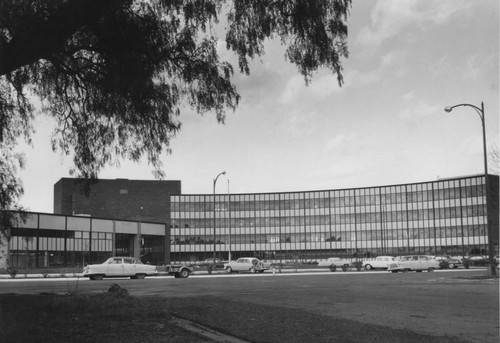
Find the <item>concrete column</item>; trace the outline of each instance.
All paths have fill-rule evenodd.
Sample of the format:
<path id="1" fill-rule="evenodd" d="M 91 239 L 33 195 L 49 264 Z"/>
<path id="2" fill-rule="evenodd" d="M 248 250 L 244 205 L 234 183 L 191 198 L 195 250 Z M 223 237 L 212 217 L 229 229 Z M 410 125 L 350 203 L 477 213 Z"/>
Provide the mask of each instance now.
<path id="1" fill-rule="evenodd" d="M 138 222 L 137 225 L 137 233 L 138 234 L 134 235 L 133 244 L 133 257 L 139 258 L 140 260 L 141 248 L 141 222 Z"/>

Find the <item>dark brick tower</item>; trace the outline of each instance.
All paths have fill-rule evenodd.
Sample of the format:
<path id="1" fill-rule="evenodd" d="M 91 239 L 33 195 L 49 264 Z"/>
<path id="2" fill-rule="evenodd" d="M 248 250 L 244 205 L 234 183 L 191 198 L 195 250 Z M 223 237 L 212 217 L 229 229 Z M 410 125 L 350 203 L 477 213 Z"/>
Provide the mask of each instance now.
<path id="1" fill-rule="evenodd" d="M 94 217 L 156 222 L 169 223 L 170 218 L 170 195 L 181 194 L 181 181 L 136 180 L 120 179 L 113 180 L 107 179 L 100 179 L 90 186 L 90 191 L 87 198 L 83 190 L 84 181 L 82 179 L 62 178 L 54 185 L 54 214 L 75 215 L 89 215 Z"/>

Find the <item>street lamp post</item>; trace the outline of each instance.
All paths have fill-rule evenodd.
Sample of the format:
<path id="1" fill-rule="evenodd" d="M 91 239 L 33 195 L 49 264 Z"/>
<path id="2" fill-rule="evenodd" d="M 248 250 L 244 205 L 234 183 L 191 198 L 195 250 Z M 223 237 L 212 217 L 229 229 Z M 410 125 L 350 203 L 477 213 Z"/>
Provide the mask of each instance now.
<path id="1" fill-rule="evenodd" d="M 224 175 L 227 173 L 224 171 L 220 173 L 219 173 L 215 179 L 213 181 L 213 218 L 214 230 L 214 234 L 213 259 L 213 269 L 215 269 L 216 263 L 216 214 L 216 205 L 215 192 L 217 179 L 222 175 Z"/>
<path id="2" fill-rule="evenodd" d="M 228 257 L 229 262 L 231 262 L 231 222 L 230 203 L 230 195 L 229 188 L 230 180 L 228 179 L 228 192 L 227 211 L 227 222 L 229 238 L 229 242 Z"/>
<path id="3" fill-rule="evenodd" d="M 461 106 L 470 107 L 474 109 L 480 117 L 482 125 L 483 146 L 484 172 L 485 179 L 484 186 L 484 192 L 486 204 L 485 205 L 487 225 L 488 247 L 488 254 L 489 266 L 491 275 L 496 275 L 496 269 L 493 258 L 494 254 L 494 250 L 493 246 L 491 222 L 490 217 L 490 212 L 488 209 L 488 176 L 487 155 L 486 140 L 485 119 L 484 104 L 482 101 L 480 108 L 474 105 L 470 104 L 460 104 L 452 106 L 445 107 L 445 111 L 449 113 L 455 108 Z"/>

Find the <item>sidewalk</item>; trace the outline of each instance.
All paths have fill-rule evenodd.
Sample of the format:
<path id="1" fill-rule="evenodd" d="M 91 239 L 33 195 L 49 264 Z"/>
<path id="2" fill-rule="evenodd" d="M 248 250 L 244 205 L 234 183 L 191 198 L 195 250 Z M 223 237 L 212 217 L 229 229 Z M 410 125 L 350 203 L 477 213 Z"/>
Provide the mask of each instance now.
<path id="1" fill-rule="evenodd" d="M 83 277 L 81 271 L 80 273 L 72 272 L 66 272 L 62 271 L 58 273 L 28 273 L 18 272 L 14 277 L 7 273 L 0 274 L 0 280 L 5 279 L 29 279 L 52 278 L 79 278 Z M 285 273 L 316 272 L 330 272 L 328 268 L 316 268 L 314 269 L 283 269 L 280 271 L 276 269 L 275 273 Z M 197 270 L 195 269 L 191 275 L 209 275 L 208 270 Z M 222 269 L 212 271 L 211 275 L 227 275 L 228 273 Z M 169 276 L 169 274 L 165 272 L 160 272 L 155 276 Z M 270 270 L 263 272 L 266 274 L 271 274 L 274 273 Z"/>

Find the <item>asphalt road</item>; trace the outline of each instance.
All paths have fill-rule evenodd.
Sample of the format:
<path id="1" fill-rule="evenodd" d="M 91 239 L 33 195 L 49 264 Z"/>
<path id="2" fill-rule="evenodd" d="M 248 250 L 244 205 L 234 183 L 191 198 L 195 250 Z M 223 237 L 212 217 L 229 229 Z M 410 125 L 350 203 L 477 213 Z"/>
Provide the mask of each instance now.
<path id="1" fill-rule="evenodd" d="M 0 293 L 101 293 L 106 291 L 113 282 L 125 288 L 134 296 L 193 297 L 213 296 L 225 299 L 290 308 L 297 308 L 309 312 L 355 320 L 360 322 L 388 326 L 401 329 L 407 328 L 422 334 L 453 336 L 473 342 L 499 342 L 499 279 L 483 279 L 486 272 L 482 270 L 443 271 L 415 273 L 359 272 L 314 273 L 217 275 L 193 276 L 186 279 L 176 279 L 172 277 L 151 277 L 144 280 L 108 279 L 101 281 L 91 281 L 83 279 L 0 280 Z"/>

